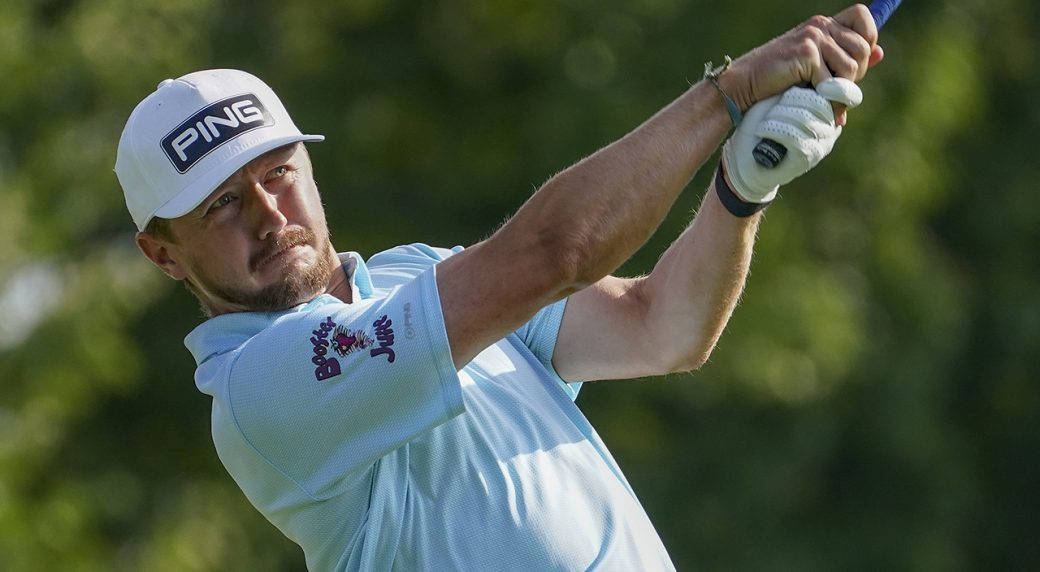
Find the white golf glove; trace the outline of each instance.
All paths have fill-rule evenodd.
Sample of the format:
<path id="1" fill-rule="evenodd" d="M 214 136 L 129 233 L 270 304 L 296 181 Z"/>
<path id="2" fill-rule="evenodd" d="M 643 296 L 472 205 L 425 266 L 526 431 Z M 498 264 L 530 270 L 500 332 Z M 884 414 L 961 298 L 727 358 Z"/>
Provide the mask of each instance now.
<path id="1" fill-rule="evenodd" d="M 843 78 L 831 78 L 821 82 L 815 89 L 792 87 L 782 94 L 758 102 L 749 109 L 733 135 L 725 144 L 722 155 L 722 161 L 732 189 L 743 201 L 751 203 L 765 203 L 774 199 L 778 188 L 810 170 L 829 154 L 842 131 L 841 126 L 836 126 L 831 101 L 842 103 L 850 109 L 862 103 L 862 92 L 854 82 Z M 762 138 L 768 138 L 787 147 L 786 157 L 774 168 L 769 169 L 762 166 L 754 159 L 752 151 Z"/>

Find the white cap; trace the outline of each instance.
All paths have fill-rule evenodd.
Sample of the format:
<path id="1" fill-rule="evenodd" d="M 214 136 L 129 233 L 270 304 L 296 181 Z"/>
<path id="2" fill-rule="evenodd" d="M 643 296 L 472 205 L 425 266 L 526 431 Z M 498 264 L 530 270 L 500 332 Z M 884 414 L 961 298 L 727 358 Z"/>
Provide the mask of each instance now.
<path id="1" fill-rule="evenodd" d="M 155 91 L 138 104 L 128 119 L 119 142 L 115 171 L 123 189 L 127 206 L 139 230 L 143 230 L 153 217 L 175 218 L 190 212 L 221 184 L 249 161 L 270 150 L 296 141 L 322 141 L 323 135 L 303 135 L 293 122 L 281 102 L 270 87 L 253 75 L 238 70 L 219 69 L 199 71 L 161 82 Z"/>

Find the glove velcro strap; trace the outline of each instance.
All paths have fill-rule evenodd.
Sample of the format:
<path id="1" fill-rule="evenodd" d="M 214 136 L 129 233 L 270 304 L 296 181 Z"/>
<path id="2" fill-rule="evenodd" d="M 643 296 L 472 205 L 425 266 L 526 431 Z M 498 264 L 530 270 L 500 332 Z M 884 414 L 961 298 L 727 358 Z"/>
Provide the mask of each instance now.
<path id="1" fill-rule="evenodd" d="M 727 183 L 725 178 L 723 165 L 721 163 L 716 171 L 715 184 L 716 193 L 724 207 L 733 215 L 740 218 L 746 218 L 770 205 L 772 200 L 761 203 L 755 203 L 747 202 L 740 198 L 730 187 Z"/>

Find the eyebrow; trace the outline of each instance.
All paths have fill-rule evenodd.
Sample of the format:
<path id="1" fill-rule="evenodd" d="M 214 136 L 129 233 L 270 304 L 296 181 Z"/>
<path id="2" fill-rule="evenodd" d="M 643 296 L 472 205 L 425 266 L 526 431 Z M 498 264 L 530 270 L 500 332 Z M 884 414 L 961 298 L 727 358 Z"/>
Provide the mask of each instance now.
<path id="1" fill-rule="evenodd" d="M 207 213 L 209 205 L 222 195 L 227 192 L 228 188 L 234 185 L 225 182 L 202 200 L 192 212 L 196 213 L 200 217 Z"/>
<path id="2" fill-rule="evenodd" d="M 276 148 L 261 155 L 253 159 L 234 173 L 228 179 L 223 182 L 195 208 L 201 209 L 200 214 L 204 214 L 208 205 L 226 192 L 233 188 L 241 182 L 234 180 L 243 169 L 255 163 L 262 163 L 266 161 L 280 165 L 290 160 L 296 153 L 296 149 L 295 144 L 290 144 L 285 146 Z"/>
<path id="3" fill-rule="evenodd" d="M 211 193 L 202 201 L 201 205 L 205 205 L 211 202 L 226 192 L 241 184 L 241 180 L 235 180 L 235 178 L 238 174 L 238 171 L 231 177 L 223 182 Z"/>

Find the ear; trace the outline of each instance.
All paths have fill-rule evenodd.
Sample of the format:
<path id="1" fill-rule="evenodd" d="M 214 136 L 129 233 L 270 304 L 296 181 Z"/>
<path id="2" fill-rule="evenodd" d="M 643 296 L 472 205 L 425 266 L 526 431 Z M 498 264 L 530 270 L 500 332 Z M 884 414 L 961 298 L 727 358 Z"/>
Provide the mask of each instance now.
<path id="1" fill-rule="evenodd" d="M 176 280 L 183 280 L 187 274 L 187 268 L 180 262 L 181 258 L 179 251 L 174 244 L 143 231 L 136 234 L 135 239 L 137 245 L 143 254 L 154 264 L 170 277 Z"/>

